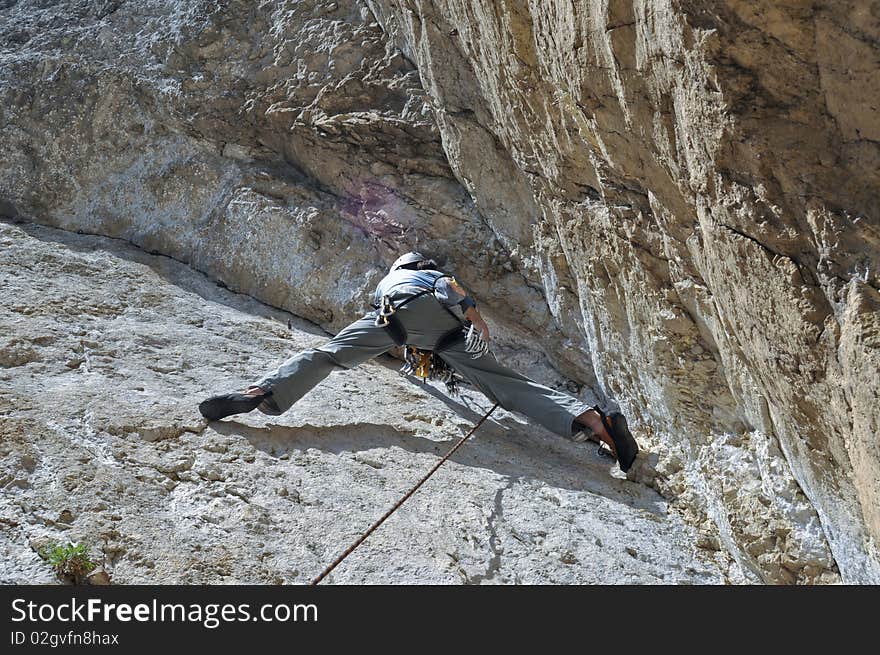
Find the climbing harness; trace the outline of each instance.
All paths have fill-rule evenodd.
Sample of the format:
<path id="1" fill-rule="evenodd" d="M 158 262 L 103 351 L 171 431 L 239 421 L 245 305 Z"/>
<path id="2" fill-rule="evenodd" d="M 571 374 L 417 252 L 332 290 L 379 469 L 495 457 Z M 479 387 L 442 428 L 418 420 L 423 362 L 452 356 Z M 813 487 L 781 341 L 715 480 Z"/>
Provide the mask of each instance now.
<path id="1" fill-rule="evenodd" d="M 405 345 L 407 338 L 407 334 L 405 328 L 395 315 L 397 308 L 390 297 L 386 295 L 382 299 L 381 303 L 377 308 L 378 312 L 375 321 L 376 327 L 384 327 L 394 343 L 399 346 Z"/>
<path id="2" fill-rule="evenodd" d="M 436 292 L 437 281 L 443 278 L 455 278 L 448 274 L 443 274 L 434 279 L 431 289 L 425 289 L 402 300 L 396 306 L 393 298 L 389 295 L 383 295 L 380 304 L 373 306 L 377 310 L 375 322 L 376 327 L 384 327 L 396 345 L 405 347 L 404 354 L 404 363 L 399 372 L 403 375 L 414 375 L 424 382 L 429 380 L 445 383 L 448 393 L 455 396 L 465 381 L 437 354 L 463 340 L 465 344 L 465 350 L 472 355 L 472 359 L 478 359 L 489 352 L 488 344 L 473 326 L 466 330 L 460 318 L 447 307 L 442 306 L 461 325 L 442 335 L 432 349 L 426 350 L 407 345 L 407 331 L 396 315 L 399 309 L 416 299 Z"/>
<path id="3" fill-rule="evenodd" d="M 396 345 L 401 346 L 406 345 L 407 335 L 406 330 L 396 315 L 397 310 L 420 297 L 435 293 L 437 280 L 452 276 L 444 273 L 435 279 L 431 289 L 425 289 L 404 299 L 396 305 L 392 296 L 386 294 L 382 297 L 379 305 L 372 305 L 377 311 L 375 322 L 376 327 L 384 327 Z M 458 317 L 451 313 L 459 321 Z"/>
<path id="4" fill-rule="evenodd" d="M 390 318 L 396 311 L 397 308 L 394 305 L 390 297 L 386 295 L 387 296 L 383 296 L 382 301 L 378 309 L 378 314 L 375 323 L 378 326 L 386 326 L 389 324 Z"/>
<path id="5" fill-rule="evenodd" d="M 425 379 L 430 375 L 433 362 L 430 351 L 424 351 L 411 347 L 407 347 L 405 359 L 408 370 L 404 372 L 413 372 L 418 377 Z"/>
<path id="6" fill-rule="evenodd" d="M 459 449 L 489 417 L 499 405 L 495 403 L 464 437 L 460 439 L 452 449 L 423 476 L 421 480 L 415 485 L 392 507 L 351 545 L 318 576 L 311 581 L 310 585 L 316 585 L 331 572 L 366 539 L 431 477 L 440 467 L 444 463 Z"/>

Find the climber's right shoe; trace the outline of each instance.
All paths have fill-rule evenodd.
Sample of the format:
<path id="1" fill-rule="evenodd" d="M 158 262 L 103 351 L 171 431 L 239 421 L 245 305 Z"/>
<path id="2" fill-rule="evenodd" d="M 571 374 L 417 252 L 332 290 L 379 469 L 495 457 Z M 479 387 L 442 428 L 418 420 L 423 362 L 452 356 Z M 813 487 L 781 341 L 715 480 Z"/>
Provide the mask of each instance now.
<path id="1" fill-rule="evenodd" d="M 271 391 L 258 394 L 232 393 L 210 397 L 199 404 L 199 410 L 203 417 L 210 421 L 215 421 L 231 415 L 253 411 L 271 395 Z"/>
<path id="2" fill-rule="evenodd" d="M 614 412 L 607 415 L 597 407 L 595 409 L 599 412 L 604 426 L 614 442 L 619 467 L 623 472 L 627 472 L 631 467 L 639 451 L 638 445 L 628 428 L 627 422 L 624 416 L 619 412 Z"/>

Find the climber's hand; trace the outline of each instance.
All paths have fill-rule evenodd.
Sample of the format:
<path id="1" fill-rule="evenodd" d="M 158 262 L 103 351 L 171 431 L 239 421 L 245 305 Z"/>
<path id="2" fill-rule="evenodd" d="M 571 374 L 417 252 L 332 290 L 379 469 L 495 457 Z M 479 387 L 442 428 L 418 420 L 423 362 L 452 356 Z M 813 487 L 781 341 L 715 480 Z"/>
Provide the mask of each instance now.
<path id="1" fill-rule="evenodd" d="M 483 340 L 488 342 L 490 338 L 489 328 L 475 307 L 471 307 L 465 312 L 465 316 L 473 325 L 476 330 L 480 333 Z"/>
<path id="2" fill-rule="evenodd" d="M 473 321 L 474 326 L 480 333 L 483 340 L 488 342 L 490 338 L 489 328 L 486 322 L 482 318 L 478 318 L 477 321 Z"/>

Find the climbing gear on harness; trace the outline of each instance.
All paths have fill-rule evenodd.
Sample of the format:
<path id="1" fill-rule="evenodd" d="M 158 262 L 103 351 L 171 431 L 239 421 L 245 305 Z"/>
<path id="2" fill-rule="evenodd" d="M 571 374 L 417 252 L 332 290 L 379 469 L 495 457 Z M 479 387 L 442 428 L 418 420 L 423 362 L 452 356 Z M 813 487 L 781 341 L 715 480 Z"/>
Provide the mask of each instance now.
<path id="1" fill-rule="evenodd" d="M 406 265 L 423 261 L 427 258 L 419 252 L 409 252 L 399 257 L 392 265 L 389 271 L 394 271 Z"/>
<path id="2" fill-rule="evenodd" d="M 386 295 L 387 296 L 383 296 L 382 300 L 376 320 L 376 326 L 386 326 L 389 322 L 389 317 L 393 315 L 396 311 L 396 309 L 390 297 Z"/>
<path id="3" fill-rule="evenodd" d="M 411 347 L 406 349 L 410 359 L 415 366 L 413 373 L 418 377 L 425 379 L 430 375 L 432 362 L 431 352 L 420 350 Z"/>
<path id="4" fill-rule="evenodd" d="M 404 353 L 404 363 L 399 372 L 403 375 L 414 375 L 422 379 L 423 383 L 429 380 L 445 383 L 448 394 L 455 396 L 459 393 L 459 387 L 464 381 L 445 360 L 441 358 L 438 354 L 464 339 L 464 328 L 456 327 L 442 335 L 431 350 L 420 349 L 412 346 L 406 346 Z"/>
<path id="5" fill-rule="evenodd" d="M 331 572 L 366 539 L 431 477 L 440 467 L 446 461 L 460 448 L 489 417 L 499 405 L 495 403 L 492 407 L 456 445 L 438 462 L 431 469 L 419 482 L 415 485 L 392 507 L 318 576 L 311 581 L 310 585 L 315 586 Z"/>
<path id="6" fill-rule="evenodd" d="M 472 354 L 472 359 L 478 359 L 489 352 L 489 345 L 483 338 L 481 334 L 472 323 L 465 338 L 465 349 L 467 352 Z"/>
<path id="7" fill-rule="evenodd" d="M 404 299 L 395 305 L 394 300 L 390 295 L 383 295 L 380 305 L 372 305 L 377 311 L 375 322 L 376 327 L 384 327 L 395 344 L 399 346 L 405 345 L 408 336 L 405 328 L 396 315 L 397 311 L 412 301 L 429 294 L 433 296 L 436 290 L 437 281 L 443 278 L 455 279 L 449 274 L 443 274 L 434 279 L 431 289 L 424 289 Z M 455 328 L 441 337 L 434 349 L 438 351 L 449 347 L 462 337 L 461 328 Z M 442 307 L 461 325 L 462 320 L 446 306 L 441 303 Z"/>
<path id="8" fill-rule="evenodd" d="M 423 381 L 432 380 L 444 383 L 450 395 L 458 395 L 459 387 L 463 381 L 447 363 L 436 354 L 439 350 L 431 351 L 419 349 L 411 346 L 407 346 L 404 355 L 404 364 L 398 372 L 402 375 L 414 375 Z"/>
<path id="9" fill-rule="evenodd" d="M 448 274 L 443 274 L 434 279 L 431 289 L 424 289 L 404 299 L 395 305 L 394 299 L 389 295 L 383 295 L 380 305 L 373 305 L 377 311 L 375 321 L 376 327 L 384 327 L 395 344 L 399 346 L 406 346 L 404 352 L 404 363 L 400 370 L 401 375 L 413 374 L 424 382 L 428 380 L 443 382 L 451 395 L 456 395 L 464 380 L 437 354 L 451 347 L 462 340 L 466 342 L 466 351 L 472 354 L 472 359 L 477 359 L 488 352 L 488 345 L 473 326 L 466 332 L 462 319 L 440 302 L 440 304 L 461 325 L 442 335 L 431 350 L 425 350 L 405 345 L 408 336 L 405 328 L 397 315 L 398 310 L 419 297 L 435 294 L 437 281 L 443 278 L 451 278 L 454 282 L 454 277 Z M 408 253 L 413 256 L 419 253 Z"/>

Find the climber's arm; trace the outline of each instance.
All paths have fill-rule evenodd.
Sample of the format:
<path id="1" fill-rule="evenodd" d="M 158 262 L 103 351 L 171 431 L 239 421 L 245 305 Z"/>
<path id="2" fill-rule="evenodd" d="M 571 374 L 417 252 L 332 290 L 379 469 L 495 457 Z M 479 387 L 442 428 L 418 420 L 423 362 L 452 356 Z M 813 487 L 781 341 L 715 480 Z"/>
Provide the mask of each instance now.
<path id="1" fill-rule="evenodd" d="M 455 278 L 448 278 L 448 286 L 455 295 L 456 298 L 461 298 L 461 300 L 457 300 L 456 302 L 466 314 L 469 309 L 476 307 L 476 302 L 469 296 L 464 288 L 459 284 Z"/>
<path id="2" fill-rule="evenodd" d="M 454 277 L 448 276 L 438 280 L 437 288 L 441 291 L 443 299 L 450 305 L 458 305 L 463 313 L 466 319 L 470 321 L 481 334 L 484 340 L 489 340 L 489 329 L 487 325 L 476 308 L 476 302 L 458 282 Z"/>

